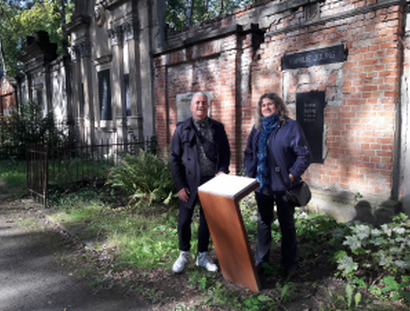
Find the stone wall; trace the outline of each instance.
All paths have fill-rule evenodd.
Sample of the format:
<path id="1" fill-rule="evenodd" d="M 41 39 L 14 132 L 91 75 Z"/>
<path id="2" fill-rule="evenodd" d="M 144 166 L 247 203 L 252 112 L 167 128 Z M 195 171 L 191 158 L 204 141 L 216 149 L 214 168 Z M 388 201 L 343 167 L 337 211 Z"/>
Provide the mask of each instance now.
<path id="1" fill-rule="evenodd" d="M 150 56 L 150 50 L 160 48 L 164 43 L 164 0 L 157 0 L 125 1 L 121 0 L 93 1 L 86 2 L 77 0 L 75 14 L 66 29 L 71 38 L 70 54 L 72 61 L 72 104 L 74 117 L 81 140 L 85 142 L 107 140 L 147 139 L 155 134 L 155 104 L 153 96 L 153 87 L 152 60 Z"/>
<path id="2" fill-rule="evenodd" d="M 63 124 L 72 121 L 72 112 L 70 102 L 70 95 L 67 77 L 69 70 L 68 57 L 58 57 L 56 52 L 57 48 L 57 44 L 50 42 L 47 32 L 39 31 L 32 36 L 28 37 L 19 53 L 19 58 L 24 64 L 24 74 L 19 75 L 17 79 L 17 90 L 19 103 L 23 105 L 30 102 L 41 103 L 44 108 L 44 113 L 53 112 L 54 120 L 57 124 Z"/>

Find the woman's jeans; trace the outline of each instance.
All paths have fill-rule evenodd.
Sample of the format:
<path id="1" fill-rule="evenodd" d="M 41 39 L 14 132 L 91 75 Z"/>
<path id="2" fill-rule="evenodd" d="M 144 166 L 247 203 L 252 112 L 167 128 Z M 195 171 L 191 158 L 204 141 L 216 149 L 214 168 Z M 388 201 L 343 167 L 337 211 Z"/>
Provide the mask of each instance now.
<path id="1" fill-rule="evenodd" d="M 255 196 L 258 208 L 258 240 L 255 257 L 256 265 L 260 264 L 263 262 L 268 262 L 272 238 L 271 228 L 274 218 L 274 202 L 276 202 L 277 212 L 282 237 L 281 244 L 282 266 L 287 270 L 297 269 L 297 242 L 294 215 L 295 208 L 288 204 L 286 196 L 284 192 L 273 195 L 266 195 L 259 192 L 255 192 Z"/>

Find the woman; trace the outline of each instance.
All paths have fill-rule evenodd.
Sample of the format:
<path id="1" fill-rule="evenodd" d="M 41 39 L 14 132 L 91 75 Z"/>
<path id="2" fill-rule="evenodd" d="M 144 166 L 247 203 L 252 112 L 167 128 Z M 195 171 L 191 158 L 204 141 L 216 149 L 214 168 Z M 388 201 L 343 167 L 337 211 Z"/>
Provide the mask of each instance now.
<path id="1" fill-rule="evenodd" d="M 297 265 L 297 242 L 294 215 L 295 208 L 288 204 L 284 187 L 279 175 L 281 173 L 288 189 L 296 186 L 300 183 L 302 174 L 306 171 L 311 161 L 310 149 L 302 128 L 296 121 L 289 118 L 287 109 L 282 99 L 276 93 L 269 93 L 261 96 L 257 107 L 255 124 L 249 135 L 244 155 L 244 165 L 248 177 L 256 178 L 261 186 L 254 192 L 258 208 L 258 241 L 255 256 L 255 261 L 258 271 L 262 271 L 262 263 L 268 262 L 272 238 L 271 225 L 274 219 L 273 207 L 275 203 L 282 236 L 281 246 L 282 264 L 289 278 L 296 273 Z"/>

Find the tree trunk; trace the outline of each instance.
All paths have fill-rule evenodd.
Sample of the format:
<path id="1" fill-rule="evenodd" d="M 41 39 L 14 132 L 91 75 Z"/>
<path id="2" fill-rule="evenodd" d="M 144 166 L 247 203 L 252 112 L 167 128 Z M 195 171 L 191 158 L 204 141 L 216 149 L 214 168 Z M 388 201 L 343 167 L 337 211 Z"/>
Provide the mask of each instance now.
<path id="1" fill-rule="evenodd" d="M 5 54 L 2 43 L 2 38 L 0 33 L 0 59 L 2 64 L 3 74 L 5 75 L 7 74 L 6 70 L 5 55 Z"/>
<path id="2" fill-rule="evenodd" d="M 192 17 L 192 13 L 194 9 L 194 0 L 189 0 L 187 11 L 186 25 L 187 27 L 191 25 Z"/>
<path id="3" fill-rule="evenodd" d="M 60 0 L 60 8 L 59 6 L 60 11 L 61 21 L 62 37 L 62 41 L 63 53 L 65 54 L 69 53 L 67 52 L 68 44 L 68 36 L 65 28 L 66 24 L 66 14 L 65 10 L 66 6 L 65 4 L 66 0 Z"/>

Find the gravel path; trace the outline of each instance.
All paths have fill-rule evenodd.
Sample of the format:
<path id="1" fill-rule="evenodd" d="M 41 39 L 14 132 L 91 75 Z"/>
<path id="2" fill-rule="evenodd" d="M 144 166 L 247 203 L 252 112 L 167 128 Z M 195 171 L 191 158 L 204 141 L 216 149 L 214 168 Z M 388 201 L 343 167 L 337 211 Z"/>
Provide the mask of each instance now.
<path id="1" fill-rule="evenodd" d="M 118 310 L 147 310 L 143 303 L 134 297 L 127 297 L 121 294 L 110 291 L 102 291 L 94 292 L 88 282 L 78 279 L 68 267 L 62 266 L 55 256 L 63 256 L 68 250 L 70 241 L 55 229 L 51 230 L 33 220 L 38 219 L 39 213 L 35 207 L 36 203 L 15 200 L 0 187 L 0 311 L 21 311 L 28 310 L 32 311 L 39 310 L 46 311 L 50 310 L 62 311 L 85 310 L 89 311 Z"/>

